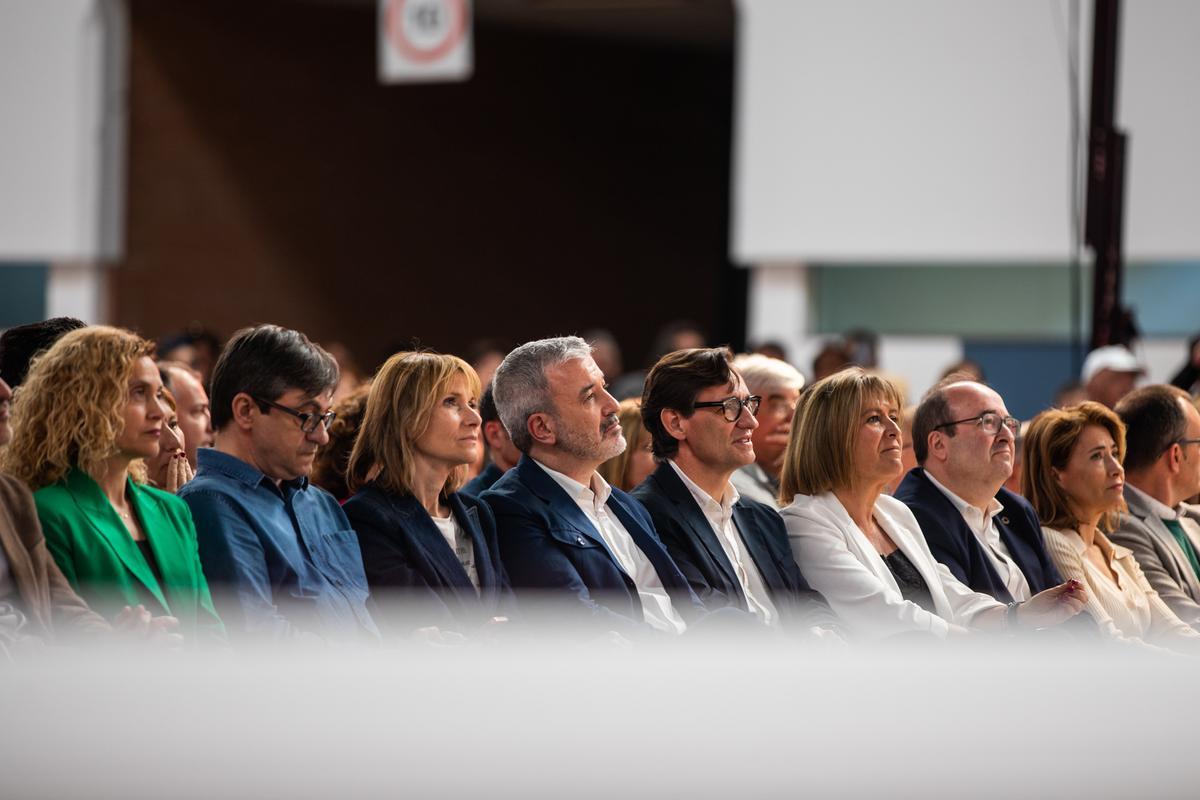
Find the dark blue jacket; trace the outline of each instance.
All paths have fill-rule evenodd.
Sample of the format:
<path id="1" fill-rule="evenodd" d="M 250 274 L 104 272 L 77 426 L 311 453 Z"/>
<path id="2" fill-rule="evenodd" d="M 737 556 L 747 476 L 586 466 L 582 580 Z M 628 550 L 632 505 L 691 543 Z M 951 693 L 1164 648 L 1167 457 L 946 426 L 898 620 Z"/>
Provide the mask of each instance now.
<path id="1" fill-rule="evenodd" d="M 1002 602 L 1011 602 L 1012 598 L 981 544 L 969 528 L 958 509 L 929 479 L 922 468 L 916 467 L 906 475 L 893 495 L 908 506 L 916 518 L 935 558 L 948 567 L 959 580 L 977 592 L 988 594 Z M 1062 583 L 1062 579 L 1046 552 L 1037 515 L 1027 500 L 1002 487 L 995 497 L 1005 508 L 994 518 L 1002 540 L 1014 561 L 1021 570 L 1034 594 Z"/>
<path id="2" fill-rule="evenodd" d="M 414 496 L 393 493 L 371 483 L 348 500 L 343 507 L 357 535 L 366 575 L 375 605 L 374 615 L 378 624 L 390 633 L 404 635 L 417 628 L 433 626 L 468 633 L 493 617 L 514 615 L 515 604 L 498 552 L 495 523 L 489 508 L 474 498 L 456 492 L 446 500 L 457 522 L 472 540 L 479 590 L 475 589 L 461 563 L 429 515 Z"/>
<path id="3" fill-rule="evenodd" d="M 655 528 L 668 552 L 708 610 L 730 607 L 750 611 L 743 589 L 721 544 L 696 500 L 670 464 L 664 462 L 631 493 L 649 512 Z M 785 625 L 806 629 L 819 625 L 834 627 L 836 618 L 821 596 L 807 585 L 793 557 L 782 517 L 775 509 L 741 496 L 732 508 L 733 521 L 747 552 L 761 575 L 771 600 Z"/>
<path id="4" fill-rule="evenodd" d="M 500 468 L 490 461 L 489 461 L 485 468 L 474 478 L 465 484 L 460 491 L 461 494 L 477 497 L 492 486 L 504 473 Z"/>
<path id="5" fill-rule="evenodd" d="M 535 462 L 526 455 L 510 470 L 481 498 L 495 514 L 502 561 L 526 612 L 530 610 L 524 596 L 552 602 L 556 610 L 585 617 L 601 629 L 638 635 L 647 632 L 637 588 L 609 551 L 598 531 L 565 490 Z M 646 510 L 630 496 L 614 487 L 606 505 L 652 564 L 678 613 L 689 623 L 703 615 L 704 608 L 661 543 Z"/>

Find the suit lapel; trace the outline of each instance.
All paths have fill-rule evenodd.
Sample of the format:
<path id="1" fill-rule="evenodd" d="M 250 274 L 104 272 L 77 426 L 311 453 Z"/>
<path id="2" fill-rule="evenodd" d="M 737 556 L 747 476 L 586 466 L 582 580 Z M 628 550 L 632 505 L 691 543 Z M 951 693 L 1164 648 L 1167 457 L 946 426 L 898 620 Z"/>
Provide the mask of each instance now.
<path id="1" fill-rule="evenodd" d="M 620 563 L 611 552 L 593 523 L 582 511 L 572 497 L 540 466 L 527 456 L 523 456 L 516 468 L 523 483 L 557 513 L 596 544 L 603 548 L 619 569 Z"/>
<path id="2" fill-rule="evenodd" d="M 653 476 L 669 499 L 674 503 L 682 519 L 701 543 L 729 586 L 737 593 L 741 607 L 748 609 L 740 583 L 729 559 L 694 497 L 669 463 L 663 462 L 657 469 Z"/>
<path id="3" fill-rule="evenodd" d="M 773 593 L 786 591 L 787 589 L 779 572 L 778 566 L 767 547 L 765 537 L 756 529 L 753 515 L 739 502 L 733 507 L 733 518 L 741 539 L 769 590 Z"/>
<path id="4" fill-rule="evenodd" d="M 157 580 L 122 521 L 94 480 L 79 468 L 68 472 L 67 485 L 73 500 L 96 535 L 110 547 L 129 571 L 158 601 L 164 610 L 170 613 L 170 607 Z M 140 514 L 147 503 L 138 504 L 136 498 L 133 502 L 144 532 L 148 538 L 151 524 L 162 524 L 159 519 L 148 520 Z M 137 497 L 136 492 L 131 492 L 131 496 Z M 154 552 L 154 541 L 150 547 Z"/>
<path id="5" fill-rule="evenodd" d="M 962 514 L 945 494 L 940 491 L 929 479 L 922 467 L 913 470 L 920 478 L 919 487 L 929 500 L 942 510 L 942 517 L 952 525 L 957 535 L 963 539 L 966 550 L 978 552 L 980 565 L 986 574 L 989 584 L 1002 594 L 1001 602 L 1010 602 L 1012 597 L 992 562 L 992 557 L 987 551 L 987 547 L 968 526 Z M 1015 538 L 997 518 L 996 523 L 1002 539 L 1016 562 L 1013 540 Z"/>
<path id="6" fill-rule="evenodd" d="M 1141 521 L 1153 535 L 1159 539 L 1160 549 L 1169 552 L 1173 561 L 1176 574 L 1184 577 L 1188 584 L 1189 592 L 1193 598 L 1200 599 L 1200 584 L 1190 563 L 1178 542 L 1159 516 L 1152 511 L 1142 500 L 1131 492 L 1126 492 L 1126 499 L 1130 514 Z M 1195 548 L 1194 537 L 1189 535 L 1186 527 L 1184 527 L 1185 536 L 1192 540 Z"/>
<path id="7" fill-rule="evenodd" d="M 387 496 L 395 512 L 402 520 L 403 527 L 411 533 L 414 543 L 423 551 L 426 558 L 445 584 L 452 586 L 458 591 L 468 589 L 474 594 L 474 589 L 465 570 L 451 547 L 431 517 L 412 495 L 398 495 L 388 492 Z"/>

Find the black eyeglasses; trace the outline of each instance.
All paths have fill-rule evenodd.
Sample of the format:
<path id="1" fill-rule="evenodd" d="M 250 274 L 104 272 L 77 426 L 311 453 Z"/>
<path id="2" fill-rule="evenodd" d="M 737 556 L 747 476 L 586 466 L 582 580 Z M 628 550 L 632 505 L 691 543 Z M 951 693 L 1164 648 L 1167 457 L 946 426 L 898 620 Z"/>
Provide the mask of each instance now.
<path id="1" fill-rule="evenodd" d="M 936 430 L 964 423 L 974 422 L 982 429 L 985 434 L 992 435 L 998 434 L 1002 425 L 1008 428 L 1015 436 L 1019 433 L 1020 421 L 1010 416 L 1003 416 L 993 412 L 987 412 L 973 417 L 939 424 L 932 429 Z"/>
<path id="2" fill-rule="evenodd" d="M 693 409 L 706 408 L 721 408 L 725 419 L 730 422 L 735 422 L 739 419 L 744 408 L 753 416 L 757 414 L 762 400 L 761 396 L 750 396 L 744 399 L 733 396 L 721 401 L 693 402 Z"/>
<path id="3" fill-rule="evenodd" d="M 1182 447 L 1191 444 L 1200 444 L 1200 438 L 1194 438 L 1188 439 L 1184 438 L 1186 439 L 1181 439 L 1176 442 L 1178 444 Z"/>
<path id="4" fill-rule="evenodd" d="M 289 414 L 300 420 L 300 426 L 302 431 L 307 434 L 312 434 L 320 425 L 328 430 L 336 416 L 334 412 L 330 411 L 320 414 L 309 412 L 303 412 L 259 397 L 251 396 L 256 403 L 274 408 Z"/>

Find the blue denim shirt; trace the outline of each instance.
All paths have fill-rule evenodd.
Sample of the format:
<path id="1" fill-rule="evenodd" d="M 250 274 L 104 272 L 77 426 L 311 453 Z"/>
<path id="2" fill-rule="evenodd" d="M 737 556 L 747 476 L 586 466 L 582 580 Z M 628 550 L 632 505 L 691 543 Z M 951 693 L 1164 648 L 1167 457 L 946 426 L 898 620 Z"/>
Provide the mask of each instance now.
<path id="1" fill-rule="evenodd" d="M 230 633 L 277 640 L 317 636 L 327 642 L 377 641 L 379 633 L 366 607 L 368 588 L 356 535 L 340 506 L 331 495 L 302 478 L 279 485 L 249 463 L 211 448 L 199 450 L 197 475 L 177 493 L 190 507 L 196 526 L 201 562 L 215 600 Z"/>

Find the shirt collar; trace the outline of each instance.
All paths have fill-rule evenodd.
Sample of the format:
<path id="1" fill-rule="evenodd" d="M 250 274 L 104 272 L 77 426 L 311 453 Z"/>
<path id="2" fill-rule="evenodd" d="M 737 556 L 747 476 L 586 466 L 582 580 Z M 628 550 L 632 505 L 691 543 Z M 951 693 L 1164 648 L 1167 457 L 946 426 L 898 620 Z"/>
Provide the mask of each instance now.
<path id="1" fill-rule="evenodd" d="M 924 474 L 937 489 L 945 495 L 969 524 L 987 527 L 993 517 L 1005 507 L 994 496 L 990 501 L 985 513 L 963 499 L 939 482 L 928 470 L 924 470 Z"/>
<path id="2" fill-rule="evenodd" d="M 702 508 L 720 512 L 724 516 L 730 514 L 733 506 L 740 498 L 740 494 L 732 482 L 727 482 L 723 498 L 719 503 L 700 487 L 677 465 L 673 459 L 667 459 L 667 463 L 673 468 L 693 497 Z"/>
<path id="3" fill-rule="evenodd" d="M 1135 486 L 1127 482 L 1125 486 L 1126 490 L 1131 492 L 1147 506 L 1153 514 L 1161 519 L 1170 520 L 1177 520 L 1182 514 L 1182 509 L 1173 509 Z"/>
<path id="4" fill-rule="evenodd" d="M 257 487 L 265 481 L 274 488 L 275 482 L 251 464 L 237 457 L 210 447 L 197 450 L 198 468 L 215 471 L 253 488 Z M 308 487 L 308 477 L 301 477 L 296 479 L 282 482 L 282 486 L 296 490 L 302 490 Z"/>
<path id="5" fill-rule="evenodd" d="M 564 489 L 571 498 L 577 502 L 582 500 L 600 507 L 606 503 L 612 491 L 611 487 L 598 472 L 593 472 L 591 478 L 591 485 L 587 486 L 564 474 L 552 469 L 531 456 L 530 459 L 542 469 L 557 483 Z"/>

